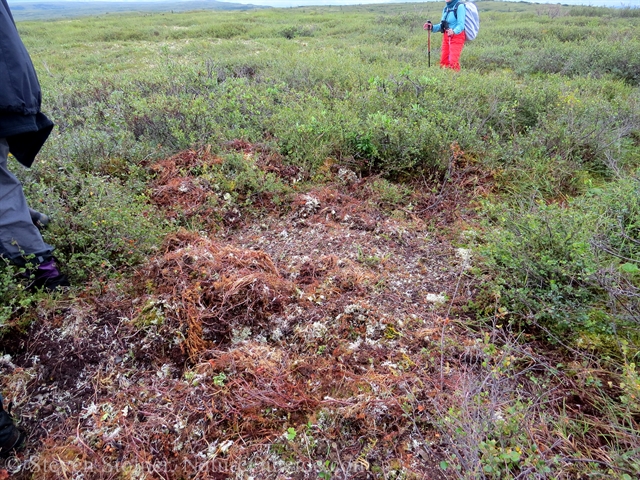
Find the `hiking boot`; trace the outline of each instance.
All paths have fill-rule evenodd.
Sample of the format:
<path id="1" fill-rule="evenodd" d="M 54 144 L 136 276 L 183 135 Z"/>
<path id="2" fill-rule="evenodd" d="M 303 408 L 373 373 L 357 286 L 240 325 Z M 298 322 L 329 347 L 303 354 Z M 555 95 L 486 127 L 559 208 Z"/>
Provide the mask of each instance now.
<path id="1" fill-rule="evenodd" d="M 33 223 L 38 229 L 45 229 L 50 222 L 50 218 L 48 216 L 33 209 L 29 208 L 29 212 Z"/>
<path id="2" fill-rule="evenodd" d="M 52 258 L 40 264 L 35 272 L 33 272 L 34 278 L 33 282 L 28 288 L 32 290 L 43 289 L 49 292 L 57 291 L 65 287 L 70 287 L 69 281 L 66 275 L 62 274 L 58 269 L 54 258 Z"/>
<path id="3" fill-rule="evenodd" d="M 25 439 L 25 434 L 15 426 L 11 415 L 3 409 L 1 401 L 0 404 L 0 458 L 7 458 L 14 452 L 21 447 Z"/>

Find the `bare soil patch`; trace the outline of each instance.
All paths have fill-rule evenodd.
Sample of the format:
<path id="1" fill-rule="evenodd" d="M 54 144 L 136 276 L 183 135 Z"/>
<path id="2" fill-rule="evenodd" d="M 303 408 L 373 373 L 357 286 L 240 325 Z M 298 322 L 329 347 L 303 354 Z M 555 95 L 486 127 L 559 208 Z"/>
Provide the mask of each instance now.
<path id="1" fill-rule="evenodd" d="M 325 472 L 336 478 L 383 478 L 381 472 L 399 471 L 409 478 L 445 478 L 438 465 L 445 447 L 430 420 L 430 397 L 458 385 L 466 340 L 462 336 L 443 350 L 443 338 L 456 332 L 446 313 L 472 296 L 471 279 L 465 274 L 469 261 L 433 228 L 433 207 L 420 213 L 382 210 L 365 192 L 365 180 L 346 185 L 337 181 L 297 195 L 287 213 L 277 212 L 246 222 L 199 233 L 180 231 L 168 237 L 159 254 L 136 272 L 126 295 L 114 287 L 94 298 L 76 298 L 55 315 L 42 316 L 16 344 L 2 364 L 2 390 L 11 394 L 20 423 L 30 434 L 26 449 L 5 466 L 18 478 L 97 478 L 316 478 Z M 184 172 L 196 165 L 219 161 L 205 152 L 188 152 L 160 164 L 152 196 L 170 218 L 179 209 L 192 215 L 214 216 L 202 207 L 211 191 Z M 273 158 L 262 165 L 292 174 Z M 440 367 L 444 360 L 450 366 L 443 377 Z M 437 221 L 459 221 L 465 215 Z"/>

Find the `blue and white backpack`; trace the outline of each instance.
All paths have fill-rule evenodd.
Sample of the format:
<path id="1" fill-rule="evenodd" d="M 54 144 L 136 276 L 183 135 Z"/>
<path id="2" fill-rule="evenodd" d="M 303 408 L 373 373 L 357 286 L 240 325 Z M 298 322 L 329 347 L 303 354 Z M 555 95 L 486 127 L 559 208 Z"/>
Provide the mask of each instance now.
<path id="1" fill-rule="evenodd" d="M 465 25 L 466 41 L 471 41 L 475 39 L 478 33 L 480 25 L 479 13 L 475 3 L 470 1 L 461 2 L 466 8 Z M 457 9 L 460 4 L 459 3 L 453 11 L 454 14 L 457 20 Z"/>

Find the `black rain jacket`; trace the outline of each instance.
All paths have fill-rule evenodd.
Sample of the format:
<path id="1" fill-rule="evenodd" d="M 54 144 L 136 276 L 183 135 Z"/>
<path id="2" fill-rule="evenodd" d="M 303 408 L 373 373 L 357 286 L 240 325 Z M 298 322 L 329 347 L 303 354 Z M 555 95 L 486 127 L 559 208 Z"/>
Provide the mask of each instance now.
<path id="1" fill-rule="evenodd" d="M 25 46 L 20 38 L 6 0 L 0 0 L 0 112 L 5 113 L 11 112 L 26 115 L 34 115 L 40 111 L 41 99 L 41 91 L 34 67 Z"/>
<path id="2" fill-rule="evenodd" d="M 41 102 L 41 88 L 32 61 L 19 35 L 12 15 L 6 0 L 0 0 L 0 138 L 6 137 L 9 144 L 11 153 L 24 165 L 29 167 L 53 128 L 53 123 L 40 112 Z"/>

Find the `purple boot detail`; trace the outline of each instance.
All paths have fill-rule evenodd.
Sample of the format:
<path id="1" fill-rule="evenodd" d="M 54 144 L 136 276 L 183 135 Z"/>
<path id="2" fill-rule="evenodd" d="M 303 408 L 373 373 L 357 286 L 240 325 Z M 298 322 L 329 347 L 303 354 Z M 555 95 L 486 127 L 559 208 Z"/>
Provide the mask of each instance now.
<path id="1" fill-rule="evenodd" d="M 60 273 L 53 258 L 40 264 L 37 269 L 36 274 L 36 278 L 48 279 L 52 279 L 58 277 Z"/>
<path id="2" fill-rule="evenodd" d="M 35 277 L 33 283 L 30 287 L 32 289 L 39 289 L 43 288 L 48 291 L 54 291 L 61 287 L 69 287 L 70 284 L 66 275 L 60 273 L 54 259 L 52 258 L 40 264 L 34 274 Z"/>

